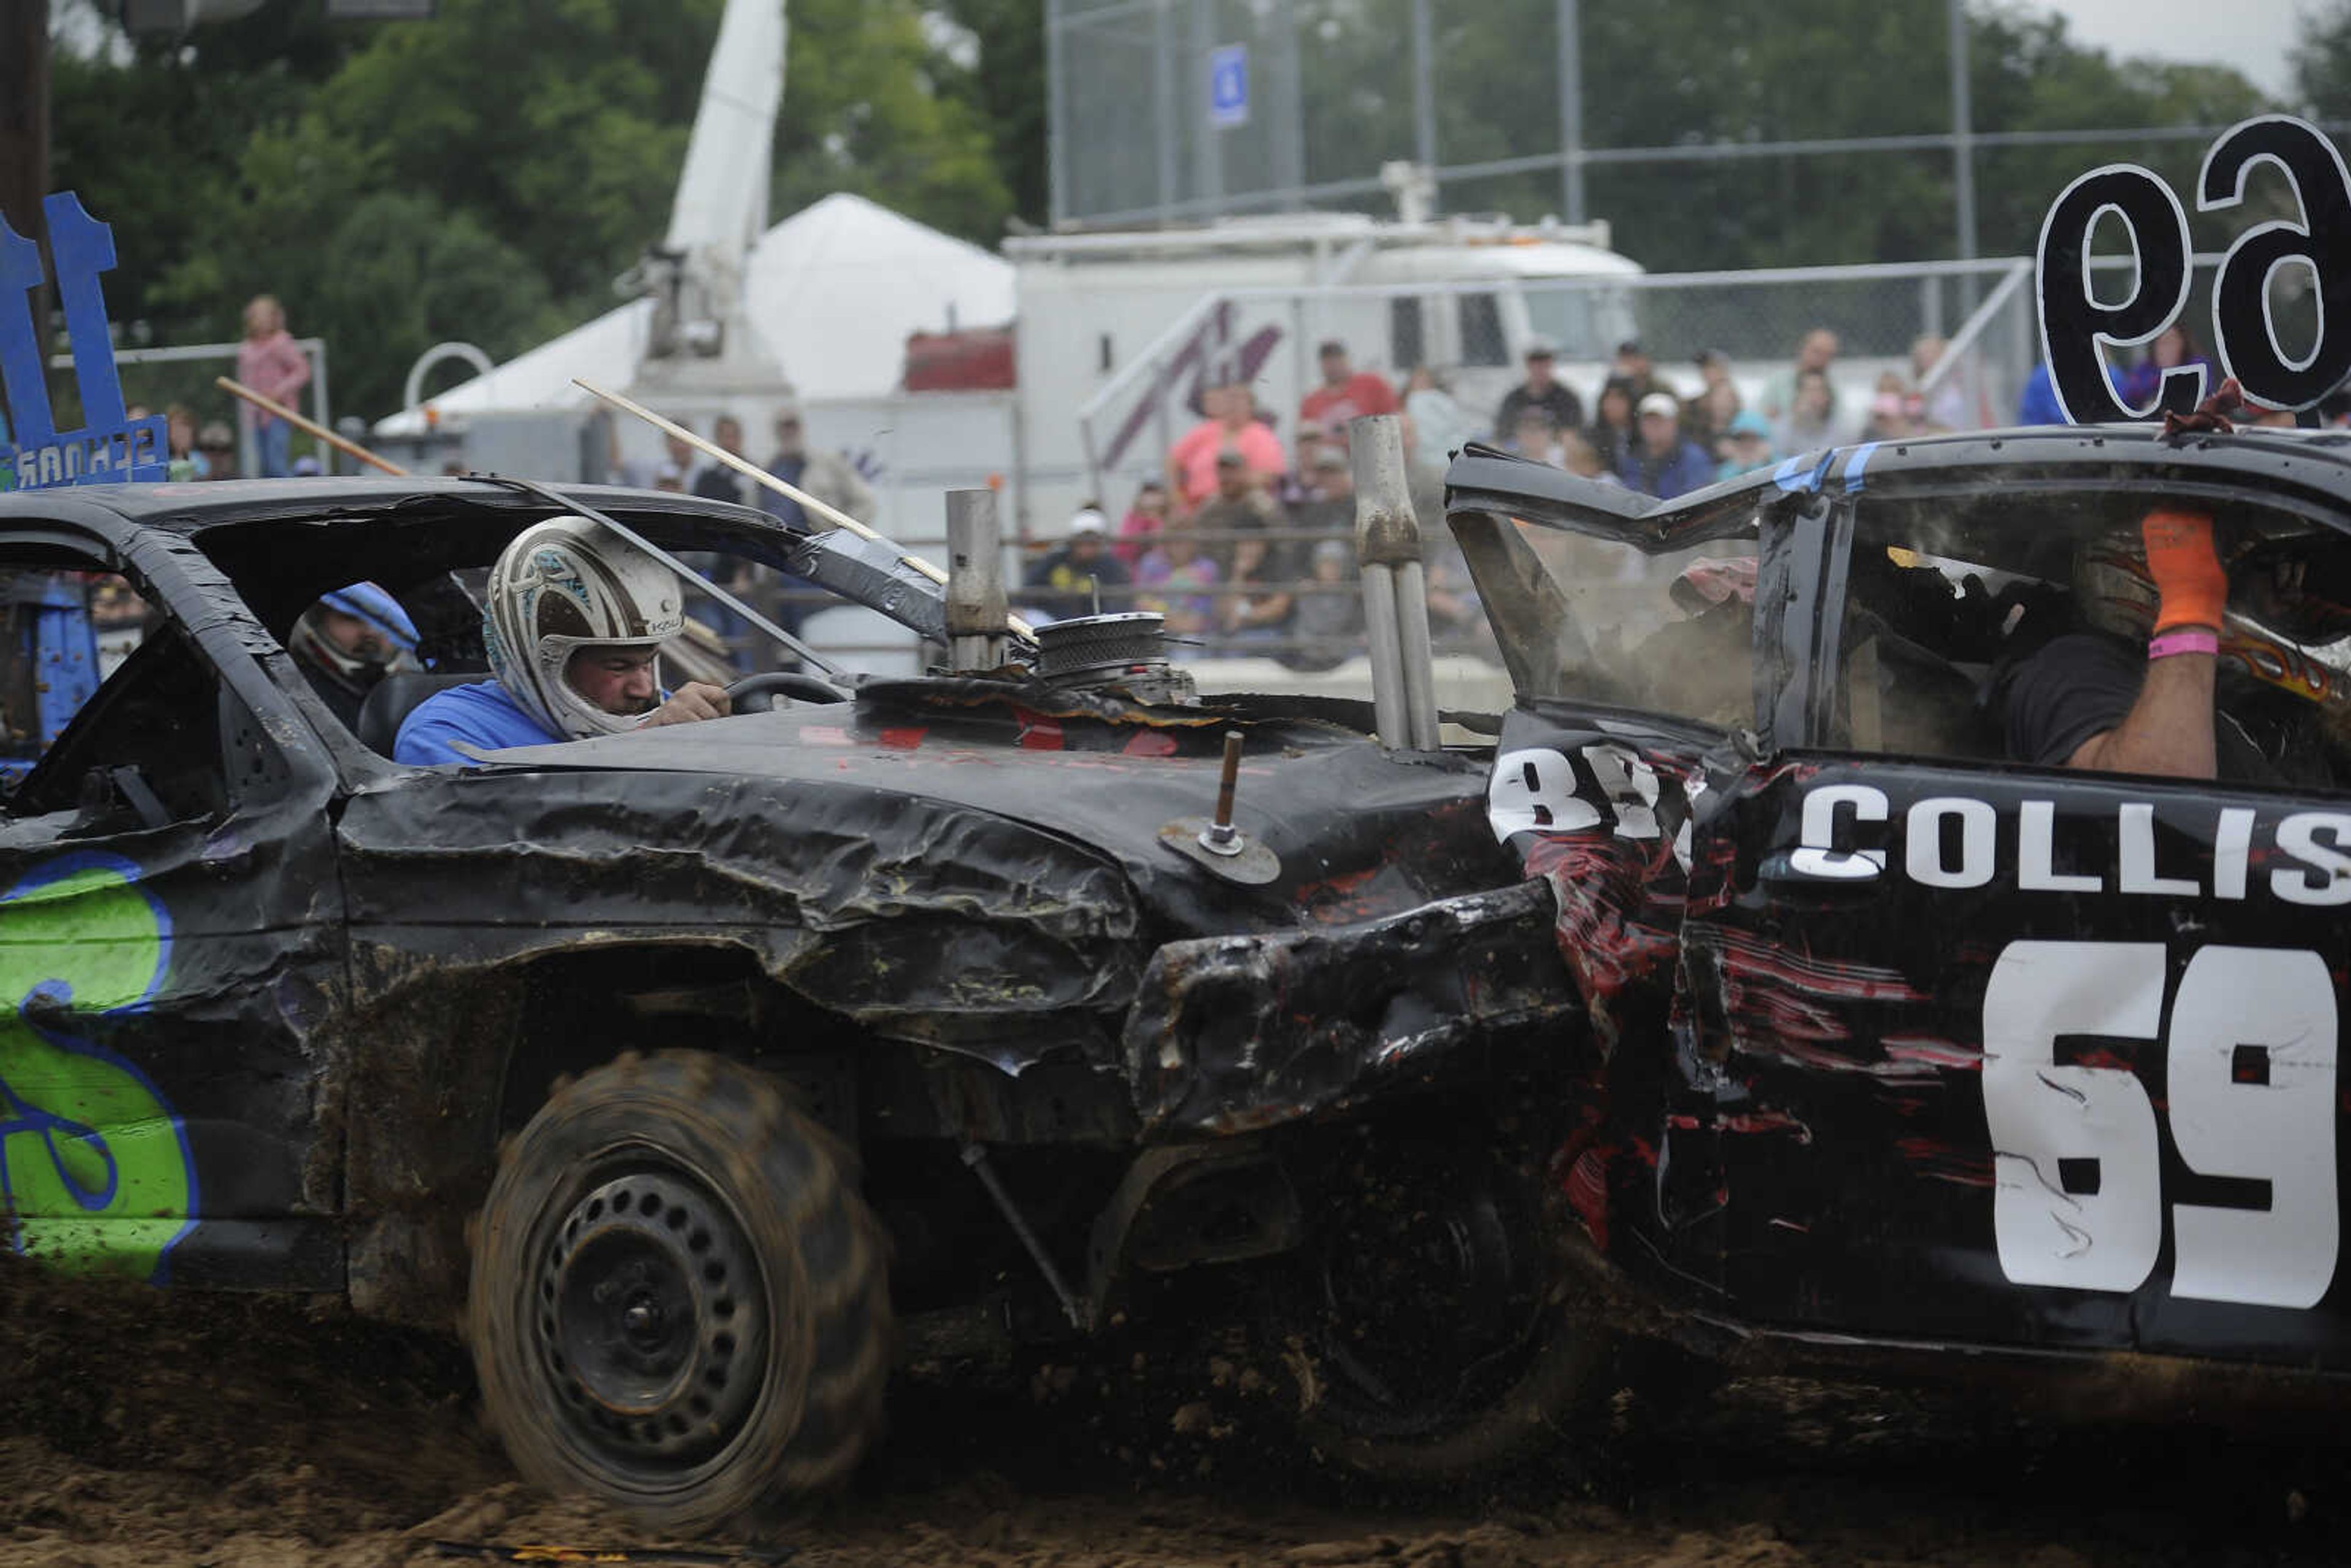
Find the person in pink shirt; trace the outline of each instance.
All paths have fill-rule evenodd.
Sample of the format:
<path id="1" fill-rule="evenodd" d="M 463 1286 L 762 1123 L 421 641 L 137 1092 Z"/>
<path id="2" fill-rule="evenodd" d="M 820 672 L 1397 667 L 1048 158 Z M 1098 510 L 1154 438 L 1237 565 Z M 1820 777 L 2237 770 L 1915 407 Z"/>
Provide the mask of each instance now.
<path id="1" fill-rule="evenodd" d="M 261 295 L 251 300 L 244 310 L 244 336 L 237 351 L 237 380 L 258 393 L 290 406 L 311 376 L 306 357 L 287 330 L 283 309 L 274 296 Z M 259 476 L 280 477 L 287 476 L 290 427 L 277 416 L 253 410 Z"/>
<path id="2" fill-rule="evenodd" d="M 1348 448 L 1349 422 L 1358 416 L 1401 413 L 1397 393 L 1383 377 L 1374 372 L 1354 371 L 1346 344 L 1335 339 L 1321 343 L 1318 357 L 1322 382 L 1305 396 L 1301 404 L 1300 423 L 1319 423 L 1342 451 Z"/>
<path id="3" fill-rule="evenodd" d="M 1138 564 L 1144 554 L 1153 547 L 1169 515 L 1169 497 L 1165 485 L 1155 479 L 1143 482 L 1122 522 L 1114 552 L 1129 568 Z"/>
<path id="4" fill-rule="evenodd" d="M 1168 455 L 1168 481 L 1186 516 L 1217 490 L 1217 460 L 1219 452 L 1228 445 L 1238 448 L 1252 471 L 1274 481 L 1287 472 L 1287 461 L 1280 442 L 1269 427 L 1256 418 L 1252 393 L 1245 384 L 1230 383 L 1207 389 L 1201 400 L 1206 419 L 1175 444 Z"/>

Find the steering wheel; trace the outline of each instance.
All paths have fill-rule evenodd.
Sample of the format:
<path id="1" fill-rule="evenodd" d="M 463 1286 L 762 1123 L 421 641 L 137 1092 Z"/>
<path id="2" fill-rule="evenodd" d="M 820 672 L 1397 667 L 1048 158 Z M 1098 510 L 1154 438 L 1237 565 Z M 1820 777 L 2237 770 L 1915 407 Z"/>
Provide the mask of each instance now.
<path id="1" fill-rule="evenodd" d="M 774 695 L 781 693 L 814 703 L 833 704 L 849 700 L 852 694 L 820 676 L 801 671 L 779 671 L 754 674 L 738 679 L 725 687 L 733 713 L 772 711 Z"/>

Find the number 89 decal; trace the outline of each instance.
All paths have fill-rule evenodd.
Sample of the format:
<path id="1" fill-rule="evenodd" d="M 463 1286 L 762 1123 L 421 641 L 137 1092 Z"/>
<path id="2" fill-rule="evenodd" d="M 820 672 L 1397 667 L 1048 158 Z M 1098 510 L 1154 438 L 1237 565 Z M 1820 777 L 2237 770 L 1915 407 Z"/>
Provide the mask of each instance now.
<path id="1" fill-rule="evenodd" d="M 2235 1179 L 2243 1207 L 2172 1203 L 2175 1297 L 2307 1309 L 2324 1297 L 2335 1272 L 2339 1241 L 2335 1155 L 2337 1009 L 2327 966 L 2314 952 L 2211 946 L 2198 950 L 2179 979 L 2167 1037 L 2161 1026 L 2168 965 L 2163 945 L 2019 940 L 2001 952 L 1985 993 L 1983 1092 L 1996 1167 L 1994 1225 L 2001 1270 L 2013 1283 L 2128 1293 L 2145 1283 L 2157 1263 L 2165 1219 L 2155 1106 L 2139 1078 L 2126 1067 L 2058 1063 L 2055 1046 L 2064 1036 L 2165 1041 L 2168 1124 L 2181 1161 L 2198 1176 Z"/>
<path id="2" fill-rule="evenodd" d="M 2309 408 L 2351 374 L 2351 323 L 2331 321 L 2337 303 L 2351 304 L 2351 176 L 2335 147 L 2309 123 L 2289 116 L 2266 116 L 2234 126 L 2210 148 L 2198 181 L 2197 207 L 2208 213 L 2241 205 L 2254 168 L 2266 162 L 2283 173 L 2301 220 L 2276 219 L 2255 225 L 2231 244 L 2212 287 L 2212 340 L 2222 366 L 2249 397 L 2279 409 Z M 2084 423 L 2144 419 L 2165 410 L 2186 413 L 2205 394 L 2203 368 L 2192 364 L 2165 371 L 2155 408 L 2134 411 L 2118 401 L 2107 374 L 2102 347 L 2131 347 L 2149 341 L 2173 323 L 2189 298 L 2191 254 L 2188 219 L 2177 194 L 2159 177 L 2137 164 L 2112 164 L 2083 174 L 2065 188 L 2046 214 L 2037 247 L 2036 272 L 2043 351 L 2055 392 L 2071 422 Z M 2306 356 L 2292 358 L 2280 343 L 2270 307 L 2272 280 L 2288 266 L 2309 272 L 2322 307 L 2316 340 Z M 2093 230 L 2108 214 L 2126 227 L 2137 263 L 2137 284 L 2127 298 L 2109 306 L 2091 287 L 2088 255 Z"/>

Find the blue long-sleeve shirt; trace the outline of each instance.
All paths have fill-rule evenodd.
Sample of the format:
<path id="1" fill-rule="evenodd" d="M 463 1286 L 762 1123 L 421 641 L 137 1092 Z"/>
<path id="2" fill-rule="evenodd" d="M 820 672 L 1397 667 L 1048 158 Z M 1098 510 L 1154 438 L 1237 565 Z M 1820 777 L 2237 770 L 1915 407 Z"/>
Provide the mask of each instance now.
<path id="1" fill-rule="evenodd" d="M 1671 499 L 1715 482 L 1716 465 L 1695 443 L 1680 442 L 1675 452 L 1662 459 L 1653 459 L 1637 440 L 1630 444 L 1619 465 L 1619 476 L 1628 488 L 1663 499 Z"/>
<path id="2" fill-rule="evenodd" d="M 495 680 L 449 688 L 426 698 L 404 718 L 394 742 L 394 759 L 413 765 L 470 764 L 474 760 L 455 751 L 453 742 L 462 742 L 483 750 L 558 743 L 562 737 L 548 731 L 520 707 L 500 684 Z"/>

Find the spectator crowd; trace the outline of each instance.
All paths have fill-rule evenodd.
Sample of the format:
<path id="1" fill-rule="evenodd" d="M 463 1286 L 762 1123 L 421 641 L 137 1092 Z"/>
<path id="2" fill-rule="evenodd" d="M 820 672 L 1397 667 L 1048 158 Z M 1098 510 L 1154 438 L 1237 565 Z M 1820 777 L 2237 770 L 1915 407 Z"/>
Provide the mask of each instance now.
<path id="1" fill-rule="evenodd" d="M 1366 414 L 1404 413 L 1419 484 L 1431 489 L 1449 451 L 1491 432 L 1456 403 L 1441 379 L 1422 369 L 1398 387 L 1375 371 L 1357 369 L 1344 342 L 1331 340 L 1319 347 L 1320 382 L 1300 401 L 1287 444 L 1245 381 L 1229 380 L 1202 388 L 1198 419 L 1165 452 L 1163 475 L 1140 484 L 1116 525 L 1100 503 L 1088 501 L 1071 517 L 1067 538 L 1029 565 L 1019 600 L 1031 616 L 1055 617 L 1136 609 L 1161 613 L 1180 657 L 1263 655 L 1301 671 L 1328 670 L 1363 649 L 1363 606 L 1354 567 L 1354 493 L 1347 434 L 1352 420 Z M 1477 645 L 1486 632 L 1466 568 L 1441 528 L 1430 532 L 1427 568 L 1432 632 L 1440 648 Z"/>

